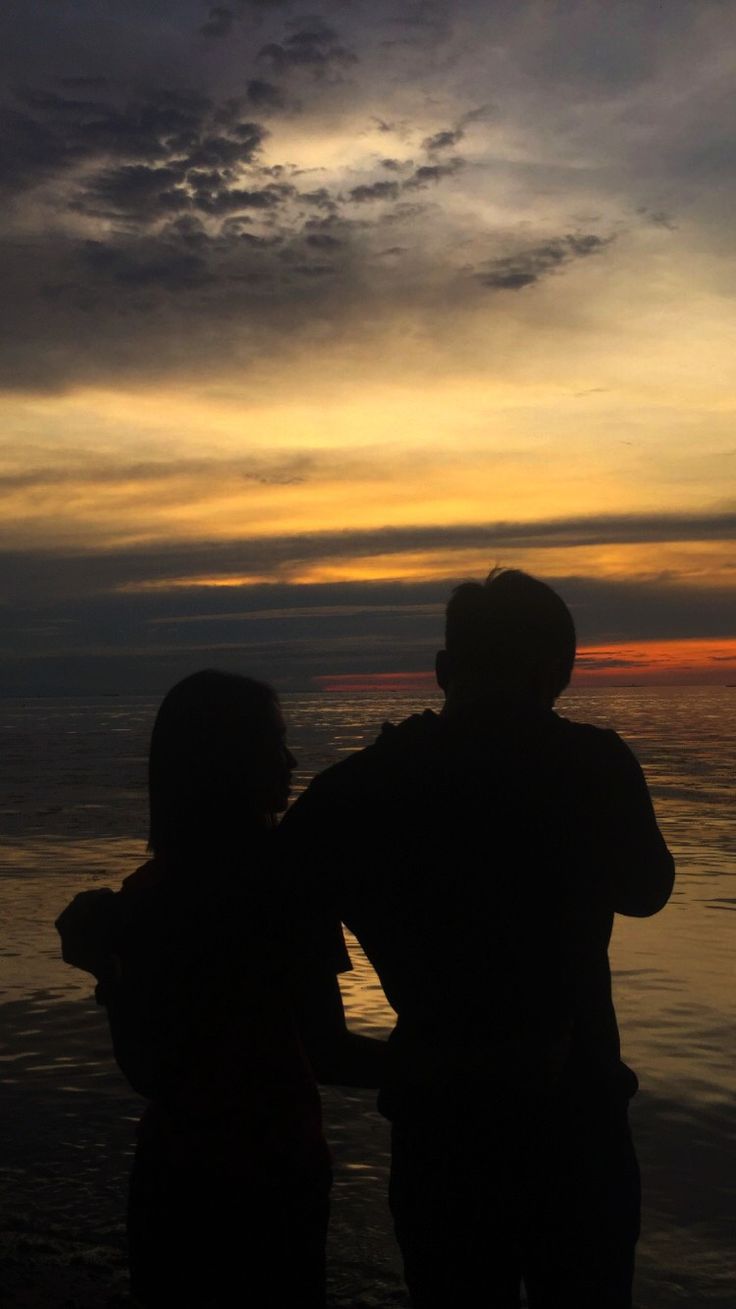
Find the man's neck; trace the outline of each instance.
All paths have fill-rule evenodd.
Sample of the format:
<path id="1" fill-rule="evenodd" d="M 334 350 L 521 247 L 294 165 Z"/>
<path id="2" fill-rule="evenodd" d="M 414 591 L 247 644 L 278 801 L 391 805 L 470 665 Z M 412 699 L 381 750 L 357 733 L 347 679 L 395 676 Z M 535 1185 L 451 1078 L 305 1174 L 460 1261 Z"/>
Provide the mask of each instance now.
<path id="1" fill-rule="evenodd" d="M 537 694 L 529 688 L 514 686 L 464 684 L 452 682 L 446 691 L 442 717 L 451 720 L 466 720 L 474 718 L 526 718 L 551 711 L 553 704 L 548 698 Z"/>

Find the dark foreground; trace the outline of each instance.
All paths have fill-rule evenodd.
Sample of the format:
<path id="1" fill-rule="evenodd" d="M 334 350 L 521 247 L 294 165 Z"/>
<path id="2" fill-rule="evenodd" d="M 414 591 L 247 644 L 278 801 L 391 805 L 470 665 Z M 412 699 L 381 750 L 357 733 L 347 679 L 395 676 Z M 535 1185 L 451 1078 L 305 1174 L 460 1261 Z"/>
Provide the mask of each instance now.
<path id="1" fill-rule="evenodd" d="M 123 1221 L 126 1182 L 140 1102 L 127 1088 L 110 1059 L 104 1015 L 92 1002 L 58 1001 L 46 991 L 2 1006 L 2 1059 L 3 1143 L 0 1167 L 0 1305 L 27 1309 L 120 1309 L 128 1304 Z M 645 1235 L 640 1246 L 637 1309 L 677 1309 L 688 1304 L 710 1309 L 731 1309 L 736 1301 L 731 1236 L 734 1207 L 733 1135 L 735 1113 L 719 1105 L 697 1119 L 682 1106 L 640 1093 L 635 1103 L 635 1129 L 645 1176 Z M 372 1093 L 330 1090 L 324 1096 L 327 1129 L 336 1165 L 329 1250 L 331 1309 L 392 1309 L 408 1305 L 385 1199 L 388 1169 L 388 1128 L 374 1109 Z M 647 1176 L 657 1181 L 647 1190 Z"/>

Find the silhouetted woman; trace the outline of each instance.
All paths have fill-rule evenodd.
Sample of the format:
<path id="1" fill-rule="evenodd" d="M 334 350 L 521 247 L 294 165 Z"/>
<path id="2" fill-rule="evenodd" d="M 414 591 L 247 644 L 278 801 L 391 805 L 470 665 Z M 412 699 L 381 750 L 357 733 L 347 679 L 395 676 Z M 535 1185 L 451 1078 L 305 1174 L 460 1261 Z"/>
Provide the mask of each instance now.
<path id="1" fill-rule="evenodd" d="M 108 1009 L 116 1056 L 131 1085 L 150 1100 L 140 1123 L 130 1189 L 128 1223 L 132 1290 L 143 1305 L 217 1305 L 317 1309 L 324 1304 L 324 1250 L 331 1173 L 315 1078 L 305 1055 L 303 1038 L 322 1080 L 377 1085 L 384 1045 L 347 1032 L 335 974 L 349 966 L 342 941 L 320 927 L 318 915 L 297 921 L 281 890 L 273 852 L 275 815 L 287 806 L 293 757 L 288 750 L 278 701 L 270 687 L 245 677 L 207 670 L 182 680 L 164 698 L 153 729 L 149 767 L 151 861 L 125 880 L 120 892 L 83 892 L 60 919 L 65 957 L 99 976 L 98 998 Z"/>

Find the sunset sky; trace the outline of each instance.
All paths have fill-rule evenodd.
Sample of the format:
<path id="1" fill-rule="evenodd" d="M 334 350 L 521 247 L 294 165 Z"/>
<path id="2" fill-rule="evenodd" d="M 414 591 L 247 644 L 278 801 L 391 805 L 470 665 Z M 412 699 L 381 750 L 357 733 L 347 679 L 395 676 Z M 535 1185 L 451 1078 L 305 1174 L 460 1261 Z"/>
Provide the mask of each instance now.
<path id="1" fill-rule="evenodd" d="M 201 665 L 235 667 L 293 689 L 410 685 L 431 667 L 449 587 L 501 563 L 547 578 L 571 605 L 580 636 L 579 681 L 736 681 L 736 96 L 736 6 L 728 0 L 340 0 L 325 2 L 154 0 L 6 0 L 0 62 L 5 90 L 0 245 L 2 272 L 0 580 L 3 609 L 0 692 L 158 690 Z"/>

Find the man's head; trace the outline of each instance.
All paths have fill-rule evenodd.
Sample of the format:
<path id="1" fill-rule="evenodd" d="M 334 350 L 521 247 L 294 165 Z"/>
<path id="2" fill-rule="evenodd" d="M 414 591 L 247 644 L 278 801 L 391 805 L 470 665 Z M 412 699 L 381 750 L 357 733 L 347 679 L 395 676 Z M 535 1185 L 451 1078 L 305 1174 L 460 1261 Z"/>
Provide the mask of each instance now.
<path id="1" fill-rule="evenodd" d="M 451 595 L 446 612 L 445 647 L 437 656 L 437 679 L 442 689 L 469 698 L 509 696 L 515 699 L 523 698 L 550 706 L 569 683 L 575 656 L 576 640 L 572 617 L 565 603 L 549 586 L 521 571 L 494 569 L 483 583 L 469 582 L 457 587 Z"/>

